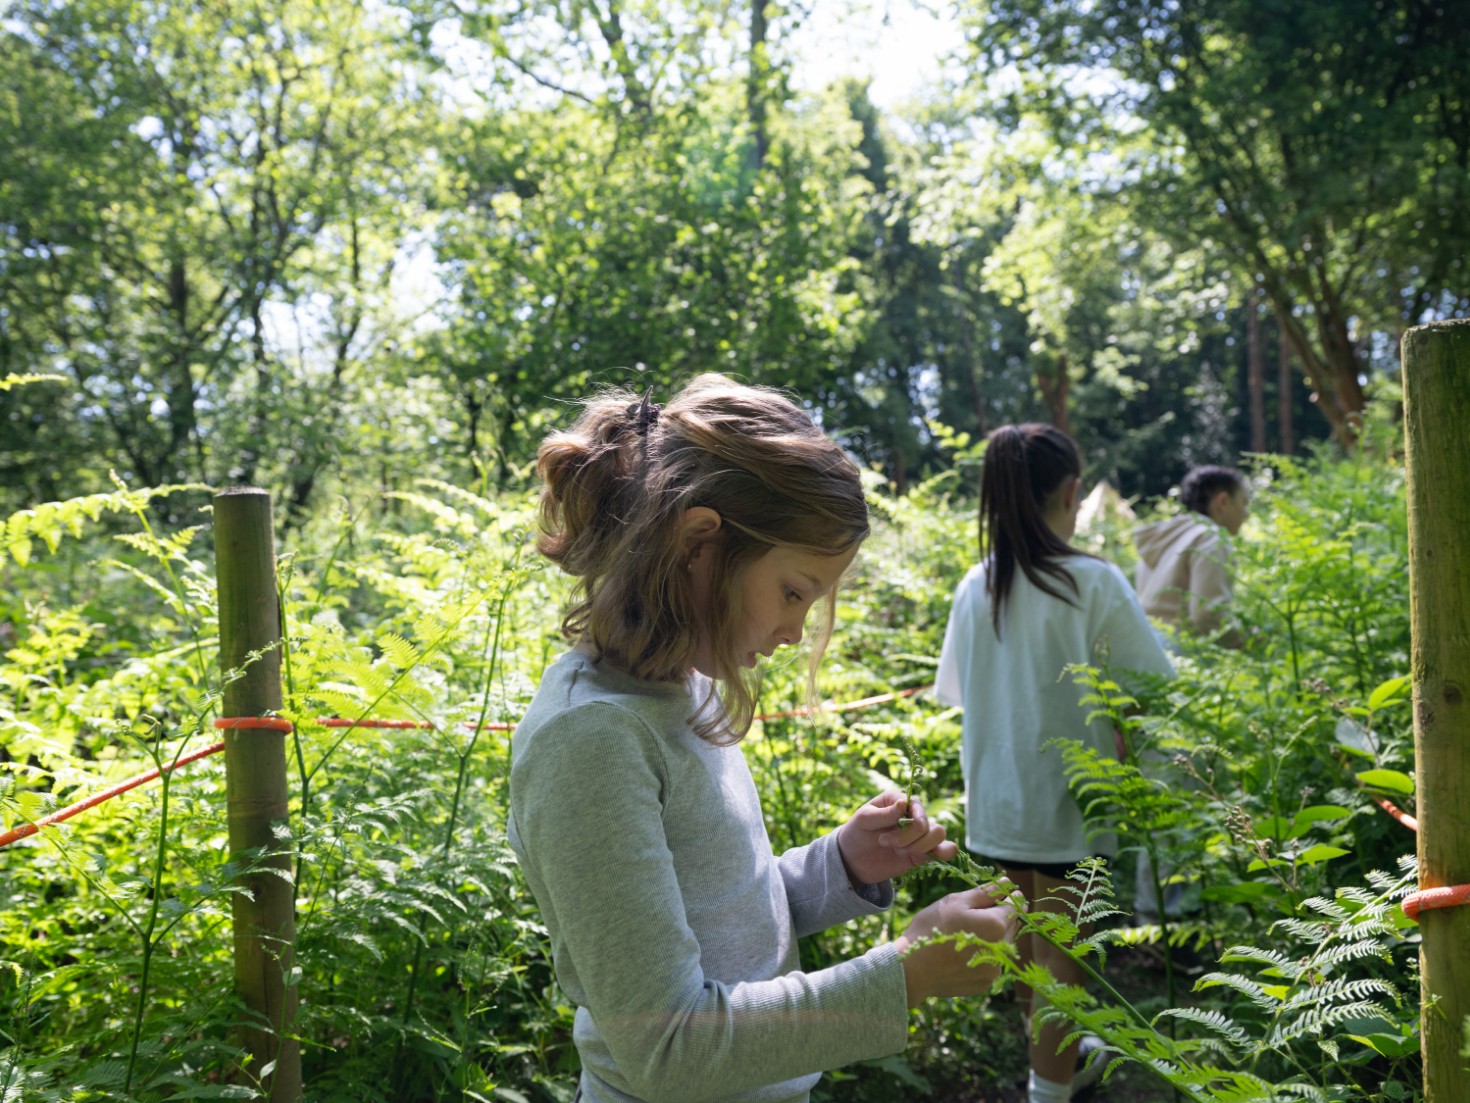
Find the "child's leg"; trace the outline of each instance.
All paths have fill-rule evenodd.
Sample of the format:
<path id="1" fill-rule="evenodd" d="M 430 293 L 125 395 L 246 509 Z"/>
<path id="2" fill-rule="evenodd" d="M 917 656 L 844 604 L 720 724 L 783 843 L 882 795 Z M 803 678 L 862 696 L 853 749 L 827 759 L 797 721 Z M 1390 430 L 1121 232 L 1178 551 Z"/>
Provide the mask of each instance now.
<path id="1" fill-rule="evenodd" d="M 1000 863 L 1000 868 L 1023 895 L 1029 906 L 1035 897 L 1034 871 L 1029 869 L 1016 869 Z M 1015 987 L 1016 1000 L 1021 1010 L 1029 1044 L 1033 997 L 1033 990 L 1025 984 L 1017 983 Z M 1030 964 L 1034 953 L 1033 942 L 1038 941 L 1032 935 L 1022 933 L 1017 940 L 1017 957 L 1022 968 Z"/>
<path id="2" fill-rule="evenodd" d="M 1061 1084 L 1070 1084 L 1075 1070 L 1080 1040 L 1074 1042 L 1058 1053 L 1057 1046 L 1072 1029 L 1065 1023 L 1042 1023 L 1030 1042 L 1029 1050 L 1032 1069 L 1042 1079 Z M 1037 871 L 1028 871 L 1024 874 L 1031 879 L 1028 887 L 1016 880 L 1026 894 L 1031 910 L 1068 914 L 1076 897 L 1061 891 L 1066 882 Z M 1044 940 L 1031 937 L 1030 959 L 1046 967 L 1057 981 L 1072 984 L 1083 984 L 1086 974 L 1073 959 Z M 1040 1010 L 1043 1005 L 1040 998 L 1027 990 L 1027 1006 L 1032 1012 Z"/>

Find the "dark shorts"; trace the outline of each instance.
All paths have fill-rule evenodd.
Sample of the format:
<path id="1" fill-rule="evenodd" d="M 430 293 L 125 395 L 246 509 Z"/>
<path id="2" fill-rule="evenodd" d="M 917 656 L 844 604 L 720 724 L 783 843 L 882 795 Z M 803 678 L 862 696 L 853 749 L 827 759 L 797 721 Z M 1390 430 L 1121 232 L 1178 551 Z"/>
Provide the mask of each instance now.
<path id="1" fill-rule="evenodd" d="M 1051 878 L 1059 880 L 1067 880 L 1070 874 L 1078 868 L 1078 862 L 1043 863 L 1039 862 L 1027 862 L 992 856 L 975 854 L 974 859 L 979 863 L 1021 871 L 1034 871 Z M 1110 871 L 1112 859 L 1105 855 L 1093 855 L 1108 862 Z"/>

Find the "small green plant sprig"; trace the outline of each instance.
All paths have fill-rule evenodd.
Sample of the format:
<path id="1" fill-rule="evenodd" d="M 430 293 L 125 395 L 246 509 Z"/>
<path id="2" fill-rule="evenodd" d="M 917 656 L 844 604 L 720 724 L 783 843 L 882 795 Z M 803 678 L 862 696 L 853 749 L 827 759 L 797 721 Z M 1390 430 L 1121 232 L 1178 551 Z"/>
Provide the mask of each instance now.
<path id="1" fill-rule="evenodd" d="M 921 757 L 912 741 L 905 736 L 904 741 L 908 775 L 904 804 L 905 813 L 898 821 L 897 826 L 901 829 L 912 825 L 914 821 L 911 812 L 911 803 L 914 798 L 917 785 L 925 775 L 925 770 Z"/>

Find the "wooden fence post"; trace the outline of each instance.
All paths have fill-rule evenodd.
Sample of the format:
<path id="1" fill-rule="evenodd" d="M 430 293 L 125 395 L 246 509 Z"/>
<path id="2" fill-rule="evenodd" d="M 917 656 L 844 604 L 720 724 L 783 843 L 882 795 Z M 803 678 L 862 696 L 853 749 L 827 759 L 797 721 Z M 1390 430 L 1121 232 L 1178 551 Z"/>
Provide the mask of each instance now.
<path id="1" fill-rule="evenodd" d="M 1417 788 L 1419 882 L 1421 889 L 1470 884 L 1470 701 L 1470 517 L 1470 318 L 1411 328 L 1402 341 L 1410 561 L 1411 645 Z M 1421 989 L 1425 1103 L 1470 1103 L 1470 1059 L 1461 1056 L 1470 1008 L 1470 905 L 1421 912 Z"/>
<path id="2" fill-rule="evenodd" d="M 246 1025 L 243 1040 L 252 1057 L 251 1074 L 262 1078 L 271 1103 L 297 1103 L 302 1093 L 299 1043 L 291 1038 L 297 1010 L 297 991 L 290 977 L 294 962 L 294 921 L 291 860 L 275 830 L 288 816 L 285 734 L 277 730 L 244 728 L 224 731 L 229 845 L 234 857 L 251 850 L 279 851 L 266 862 L 285 876 L 257 870 L 241 879 L 251 895 L 232 894 L 235 987 L 260 1025 Z M 266 490 L 230 487 L 214 497 L 215 542 L 222 672 L 243 668 L 244 674 L 224 688 L 223 709 L 227 717 L 260 717 L 282 706 L 280 659 L 281 622 L 276 584 L 271 501 Z"/>

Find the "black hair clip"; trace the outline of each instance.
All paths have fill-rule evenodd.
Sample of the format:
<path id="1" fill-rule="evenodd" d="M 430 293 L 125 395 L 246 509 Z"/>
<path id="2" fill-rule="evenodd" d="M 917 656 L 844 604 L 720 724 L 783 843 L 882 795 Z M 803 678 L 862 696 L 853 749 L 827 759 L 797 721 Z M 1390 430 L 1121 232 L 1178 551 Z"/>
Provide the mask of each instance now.
<path id="1" fill-rule="evenodd" d="M 626 410 L 626 415 L 633 420 L 638 434 L 646 438 L 651 428 L 657 424 L 661 411 L 661 405 L 650 402 L 652 387 L 650 386 L 646 391 L 639 402 L 629 404 Z"/>

